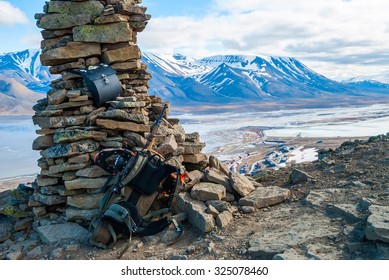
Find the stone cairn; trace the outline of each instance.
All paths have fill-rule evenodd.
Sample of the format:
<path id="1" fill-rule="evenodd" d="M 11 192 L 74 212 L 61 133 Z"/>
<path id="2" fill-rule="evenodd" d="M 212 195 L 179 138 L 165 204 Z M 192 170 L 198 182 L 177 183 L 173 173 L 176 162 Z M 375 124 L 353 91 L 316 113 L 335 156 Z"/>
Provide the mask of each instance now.
<path id="1" fill-rule="evenodd" d="M 58 74 L 60 78 L 52 82 L 46 98 L 39 100 L 34 107 L 35 113 L 32 121 L 41 128 L 36 131 L 39 135 L 33 143 L 33 150 L 40 150 L 41 158 L 37 161 L 41 170 L 33 185 L 34 190 L 23 210 L 30 216 L 29 220 L 38 230 L 45 225 L 67 222 L 87 223 L 96 216 L 102 196 L 99 191 L 110 175 L 93 163 L 94 155 L 103 148 L 140 147 L 144 145 L 152 124 L 162 110 L 164 104 L 158 96 L 149 96 L 148 92 L 150 75 L 141 60 L 141 53 L 137 43 L 137 32 L 142 32 L 151 16 L 145 13 L 147 8 L 139 6 L 141 0 L 115 0 L 95 1 L 75 0 L 71 1 L 59 0 L 46 2 L 43 13 L 36 14 L 37 24 L 42 29 L 41 56 L 41 63 L 50 67 L 50 74 Z M 256 207 L 261 207 L 280 202 L 288 197 L 288 191 L 280 190 L 275 199 L 271 201 L 263 193 L 265 188 L 258 188 L 255 193 L 255 183 L 243 176 L 229 171 L 217 158 L 207 156 L 201 152 L 206 144 L 200 142 L 199 133 L 186 134 L 178 119 L 168 118 L 168 111 L 156 137 L 155 150 L 166 157 L 175 157 L 189 173 L 189 179 L 184 192 L 180 193 L 173 205 L 173 210 L 177 212 L 186 212 L 190 223 L 205 233 L 213 230 L 215 226 L 224 227 L 232 221 L 240 205 L 244 211 L 249 212 Z M 80 75 L 74 74 L 74 70 L 85 69 L 102 63 L 109 65 L 116 70 L 122 86 L 122 95 L 100 108 L 94 106 L 92 96 Z M 261 196 L 265 196 L 266 203 L 258 202 Z"/>

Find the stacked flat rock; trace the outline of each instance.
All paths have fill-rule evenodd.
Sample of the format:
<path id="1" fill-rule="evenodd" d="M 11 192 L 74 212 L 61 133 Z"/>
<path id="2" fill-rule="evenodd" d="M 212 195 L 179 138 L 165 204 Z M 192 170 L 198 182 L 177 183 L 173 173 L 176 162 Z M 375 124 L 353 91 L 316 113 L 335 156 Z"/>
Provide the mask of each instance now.
<path id="1" fill-rule="evenodd" d="M 204 232 L 210 232 L 216 227 L 223 229 L 227 227 L 233 220 L 234 216 L 239 216 L 243 213 L 249 213 L 253 212 L 257 209 L 268 207 L 282 202 L 289 198 L 290 194 L 290 190 L 275 186 L 269 187 L 265 187 L 243 175 L 232 172 L 219 160 L 213 156 L 210 155 L 207 168 L 200 170 L 194 170 L 189 172 L 189 180 L 186 185 L 186 190 L 178 195 L 173 205 L 173 209 L 177 212 L 183 212 L 187 213 L 189 222 L 195 227 Z"/>
<path id="2" fill-rule="evenodd" d="M 41 128 L 37 130 L 38 137 L 33 143 L 33 150 L 40 150 L 41 158 L 37 161 L 41 170 L 33 185 L 33 194 L 29 196 L 28 204 L 24 203 L 19 205 L 26 214 L 19 217 L 26 217 L 31 224 L 31 216 L 35 216 L 34 224 L 37 231 L 46 225 L 74 221 L 86 224 L 96 216 L 102 196 L 99 192 L 110 174 L 94 164 L 94 156 L 104 148 L 132 148 L 144 146 L 152 125 L 163 109 L 165 103 L 158 97 L 148 95 L 150 75 L 147 71 L 146 65 L 141 62 L 141 52 L 137 44 L 137 33 L 143 31 L 151 17 L 140 4 L 140 0 L 116 0 L 96 1 L 72 0 L 47 1 L 43 13 L 36 15 L 38 27 L 42 28 L 41 63 L 50 67 L 50 73 L 58 75 L 58 79 L 52 82 L 46 98 L 39 100 L 34 108 L 33 122 Z M 184 166 L 189 175 L 185 190 L 177 196 L 172 206 L 174 211 L 187 213 L 189 222 L 203 232 L 209 232 L 216 227 L 225 228 L 239 212 L 250 213 L 256 209 L 279 203 L 289 196 L 289 191 L 277 187 L 265 188 L 257 185 L 244 176 L 231 172 L 217 159 L 213 157 L 208 158 L 202 151 L 205 145 L 201 142 L 199 133 L 186 133 L 178 119 L 170 118 L 168 109 L 155 138 L 154 150 L 168 158 L 173 157 Z M 115 69 L 122 88 L 121 94 L 115 99 L 98 106 L 78 70 L 97 66 L 104 63 Z M 11 213 L 14 208 L 9 208 L 7 213 Z"/>
<path id="3" fill-rule="evenodd" d="M 90 221 L 95 214 L 102 197 L 98 192 L 110 175 L 94 164 L 94 158 L 97 152 L 104 148 L 141 147 L 145 144 L 151 126 L 162 111 L 164 104 L 159 97 L 149 96 L 148 92 L 150 75 L 141 60 L 141 53 L 137 44 L 137 33 L 143 30 L 151 16 L 145 13 L 147 8 L 139 6 L 140 0 L 74 1 L 47 1 L 43 13 L 36 15 L 38 27 L 42 28 L 41 63 L 50 67 L 50 73 L 57 74 L 59 78 L 53 81 L 46 98 L 39 100 L 34 108 L 33 122 L 41 128 L 37 130 L 38 137 L 33 143 L 33 149 L 40 151 L 41 157 L 37 162 L 41 170 L 36 180 L 35 190 L 28 203 L 36 217 L 45 217 L 52 212 L 63 213 L 69 221 L 76 220 Z M 178 119 L 168 118 L 169 109 L 156 136 L 154 149 L 166 157 L 174 157 L 189 170 L 202 169 L 207 165 L 207 156 L 201 152 L 205 145 L 201 141 L 198 133 L 186 134 Z M 122 94 L 114 100 L 108 102 L 100 107 L 96 107 L 91 93 L 86 86 L 83 79 L 75 70 L 84 69 L 101 64 L 108 64 L 115 69 L 122 86 Z"/>

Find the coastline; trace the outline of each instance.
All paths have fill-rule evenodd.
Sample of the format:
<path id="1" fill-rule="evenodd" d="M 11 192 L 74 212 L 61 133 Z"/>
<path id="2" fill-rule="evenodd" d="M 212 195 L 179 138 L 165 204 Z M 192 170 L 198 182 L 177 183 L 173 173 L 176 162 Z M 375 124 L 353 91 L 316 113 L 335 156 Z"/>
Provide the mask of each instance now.
<path id="1" fill-rule="evenodd" d="M 258 136 L 253 140 L 253 134 L 250 134 L 248 138 L 244 138 L 240 141 L 238 141 L 232 145 L 229 143 L 221 146 L 216 150 L 205 153 L 209 156 L 213 155 L 223 160 L 227 160 L 225 155 L 228 155 L 229 160 L 236 160 L 240 157 L 240 162 L 239 167 L 245 164 L 251 165 L 258 161 L 262 160 L 268 154 L 277 150 L 281 145 L 286 146 L 294 146 L 296 151 L 297 149 L 306 150 L 335 149 L 340 146 L 344 141 L 363 140 L 370 138 L 368 137 L 276 137 L 264 136 L 256 130 Z M 8 177 L 0 178 L 0 192 L 8 190 L 15 189 L 20 184 L 26 184 L 34 181 L 38 173 L 34 173 L 32 174 L 24 174 Z"/>
<path id="2" fill-rule="evenodd" d="M 26 184 L 34 181 L 36 177 L 37 174 L 31 174 L 27 175 L 21 175 L 13 177 L 4 178 L 0 178 L 0 192 L 1 192 L 14 189 L 18 187 L 19 184 Z"/>

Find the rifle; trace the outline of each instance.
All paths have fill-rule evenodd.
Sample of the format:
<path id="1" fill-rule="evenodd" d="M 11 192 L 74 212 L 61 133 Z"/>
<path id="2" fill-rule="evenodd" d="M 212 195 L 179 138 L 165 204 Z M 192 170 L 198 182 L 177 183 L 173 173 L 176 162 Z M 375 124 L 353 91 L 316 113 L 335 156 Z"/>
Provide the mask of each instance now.
<path id="1" fill-rule="evenodd" d="M 128 162 L 134 154 L 134 152 L 130 150 L 121 148 L 116 149 L 105 149 L 101 151 L 97 154 L 94 159 L 95 164 L 101 167 L 105 170 L 111 174 L 108 179 L 100 190 L 101 193 L 105 193 L 109 188 L 112 180 L 114 176 L 121 171 L 126 162 Z M 144 145 L 143 149 L 151 151 L 154 144 L 155 139 L 155 135 L 156 135 L 160 126 L 161 122 L 168 107 L 166 102 L 159 116 L 155 121 L 150 130 L 151 131 L 147 138 L 146 144 Z M 115 161 L 114 166 L 107 165 L 107 159 L 112 155 L 116 155 L 117 157 Z M 154 151 L 152 152 L 158 154 L 161 159 L 163 159 L 163 156 Z"/>
<path id="2" fill-rule="evenodd" d="M 166 110 L 167 110 L 168 106 L 165 102 L 165 104 L 162 110 L 162 111 L 159 116 L 155 121 L 151 128 L 150 133 L 147 138 L 146 144 L 144 145 L 144 149 L 151 150 L 154 144 L 155 139 L 155 135 L 156 135 L 159 129 L 161 122 L 162 121 Z"/>

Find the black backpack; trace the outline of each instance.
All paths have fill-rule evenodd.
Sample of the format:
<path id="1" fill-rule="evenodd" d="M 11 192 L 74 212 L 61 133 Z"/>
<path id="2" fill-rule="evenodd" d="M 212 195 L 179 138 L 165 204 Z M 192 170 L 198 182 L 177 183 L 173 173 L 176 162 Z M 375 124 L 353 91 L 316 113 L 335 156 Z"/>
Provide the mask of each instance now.
<path id="1" fill-rule="evenodd" d="M 132 150 L 124 149 L 105 149 L 98 153 L 95 158 L 95 164 L 101 167 L 111 174 L 111 175 L 99 192 L 105 193 L 99 207 L 99 215 L 90 223 L 90 230 L 93 234 L 89 240 L 90 244 L 103 248 L 107 248 L 116 243 L 118 234 L 123 233 L 130 234 L 130 240 L 132 235 L 143 236 L 153 235 L 158 233 L 165 229 L 169 224 L 173 223 L 178 231 L 183 229 L 178 227 L 178 223 L 173 219 L 166 217 L 173 199 L 179 192 L 182 188 L 184 172 L 182 172 L 182 168 L 167 163 L 162 156 L 144 149 L 136 149 Z M 156 220 L 155 216 L 165 216 Z"/>

